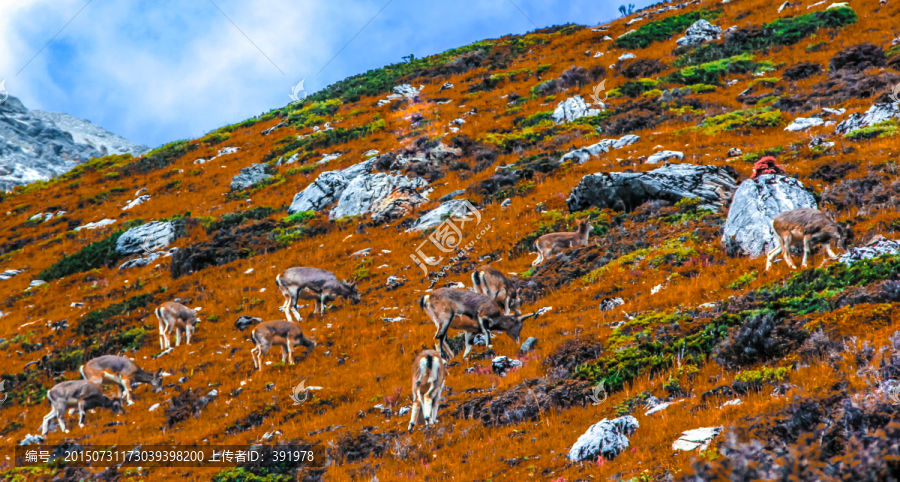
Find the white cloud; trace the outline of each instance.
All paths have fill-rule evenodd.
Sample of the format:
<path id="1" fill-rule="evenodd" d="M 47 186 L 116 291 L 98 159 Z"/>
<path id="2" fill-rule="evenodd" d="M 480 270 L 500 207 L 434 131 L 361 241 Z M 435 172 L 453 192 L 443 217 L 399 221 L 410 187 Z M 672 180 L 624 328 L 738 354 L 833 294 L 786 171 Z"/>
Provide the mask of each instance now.
<path id="1" fill-rule="evenodd" d="M 305 78 L 305 89 L 311 93 L 344 77 L 395 62 L 411 52 L 421 57 L 485 38 L 528 31 L 534 28 L 507 0 L 468 3 L 444 2 L 425 3 L 395 0 L 319 75 L 315 74 L 385 5 L 383 0 L 312 1 L 276 0 L 245 2 L 234 0 L 213 0 L 252 41 L 248 41 L 209 1 L 158 0 L 154 2 L 93 1 L 17 76 L 16 72 L 64 25 L 85 5 L 85 0 L 0 0 L 0 79 L 7 78 L 7 89 L 29 108 L 65 112 L 88 119 L 132 141 L 154 146 L 176 139 L 197 137 L 224 124 L 237 122 L 288 103 L 292 85 Z M 591 24 L 616 8 L 585 2 L 583 6 L 550 2 L 516 2 L 540 27 L 567 21 Z M 591 12 L 594 18 L 581 18 Z"/>

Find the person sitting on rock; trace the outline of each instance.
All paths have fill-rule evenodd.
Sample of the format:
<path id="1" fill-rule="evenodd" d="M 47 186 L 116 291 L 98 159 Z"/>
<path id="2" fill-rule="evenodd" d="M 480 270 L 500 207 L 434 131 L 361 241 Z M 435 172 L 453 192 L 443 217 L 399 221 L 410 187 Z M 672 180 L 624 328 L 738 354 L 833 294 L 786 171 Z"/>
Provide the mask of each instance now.
<path id="1" fill-rule="evenodd" d="M 753 173 L 750 179 L 756 179 L 759 175 L 768 174 L 786 175 L 786 172 L 782 166 L 776 164 L 776 159 L 771 156 L 766 156 L 755 163 Z"/>

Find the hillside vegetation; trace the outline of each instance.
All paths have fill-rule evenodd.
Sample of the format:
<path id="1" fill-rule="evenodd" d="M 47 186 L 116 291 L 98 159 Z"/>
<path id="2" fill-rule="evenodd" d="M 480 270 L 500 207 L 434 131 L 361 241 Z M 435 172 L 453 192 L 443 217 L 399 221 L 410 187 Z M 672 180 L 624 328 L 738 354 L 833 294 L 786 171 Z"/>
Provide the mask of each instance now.
<path id="1" fill-rule="evenodd" d="M 569 24 L 489 40 L 353 76 L 295 103 L 196 139 L 175 141 L 133 159 L 130 155 L 95 158 L 60 177 L 0 194 L 0 271 L 25 270 L 0 283 L 0 374 L 10 398 L 0 406 L 0 480 L 214 480 L 218 482 L 345 481 L 429 481 L 900 480 L 900 409 L 889 396 L 900 372 L 900 254 L 817 268 L 827 255 L 814 249 L 809 269 L 793 271 L 782 261 L 765 271 L 765 256 L 753 258 L 721 242 L 729 205 L 713 206 L 690 197 L 570 209 L 569 195 L 587 174 L 619 172 L 644 173 L 664 166 L 647 162 L 662 150 L 682 153 L 670 163 L 716 166 L 740 183 L 752 177 L 755 163 L 767 155 L 810 190 L 818 205 L 853 233 L 847 246 L 862 247 L 875 235 L 896 239 L 900 230 L 900 116 L 840 134 L 835 125 L 890 100 L 891 89 L 900 82 L 900 2 L 869 1 L 836 8 L 810 1 L 785 8 L 757 0 L 657 4 L 597 28 Z M 69 433 L 49 432 L 46 444 L 159 445 L 317 444 L 326 467 L 244 465 L 236 468 L 85 469 L 53 465 L 38 469 L 12 467 L 12 447 L 37 432 L 50 407 L 46 392 L 58 382 L 80 378 L 79 365 L 105 354 L 128 356 L 148 372 L 169 371 L 160 394 L 140 384 L 123 416 L 97 408 L 82 429 L 68 414 Z M 435 327 L 418 302 L 433 289 L 471 284 L 472 269 L 489 262 L 519 285 L 523 314 L 550 308 L 524 324 L 521 341 L 538 338 L 528 353 L 507 336 L 495 331 L 491 348 L 475 346 L 469 359 L 451 358 L 437 425 L 407 432 L 411 365 L 421 350 L 434 348 Z M 286 366 L 274 347 L 260 373 L 250 360 L 250 329 L 238 329 L 238 318 L 285 319 L 275 276 L 296 265 L 326 269 L 357 285 L 362 301 L 333 300 L 324 315 L 312 315 L 313 302 L 300 300 L 303 332 L 318 344 L 309 356 Z M 422 179 L 394 210 L 331 219 L 331 208 L 290 210 L 293 199 L 326 172 L 343 170 L 372 158 L 374 172 Z M 409 230 L 446 195 L 471 202 L 481 218 L 461 229 L 462 252 L 440 253 L 430 241 L 440 230 Z M 639 423 L 621 454 L 574 463 L 567 457 L 576 440 L 597 422 L 629 415 Z M 168 300 L 199 309 L 200 322 L 191 344 L 160 355 L 155 308 Z M 174 242 L 143 265 L 119 267 L 140 256 L 115 250 L 127 230 L 156 221 L 171 223 Z M 593 222 L 590 243 L 533 267 L 535 240 L 543 234 L 574 230 L 585 217 Z M 553 120 L 557 105 L 579 94 L 588 103 L 605 80 L 604 107 L 566 123 Z M 686 29 L 702 18 L 730 32 L 697 47 L 677 46 Z M 707 448 L 685 451 L 672 449 L 683 431 L 722 426 Z M 639 140 L 578 161 L 567 152 L 632 134 Z M 492 358 L 513 357 L 523 365 L 501 376 L 492 371 Z M 289 398 L 299 382 L 318 387 L 300 406 Z M 824 121 L 804 131 L 784 130 L 796 119 L 818 116 Z M 424 274 L 416 251 L 443 259 Z M 402 83 L 421 91 L 382 102 Z M 601 384 L 608 398 L 595 405 L 591 390 Z M 450 329 L 450 344 L 460 352 L 461 333 Z M 646 415 L 653 400 L 673 404 Z M 233 181 L 258 175 L 257 181 L 233 188 Z M 112 219 L 97 229 L 83 226 Z"/>

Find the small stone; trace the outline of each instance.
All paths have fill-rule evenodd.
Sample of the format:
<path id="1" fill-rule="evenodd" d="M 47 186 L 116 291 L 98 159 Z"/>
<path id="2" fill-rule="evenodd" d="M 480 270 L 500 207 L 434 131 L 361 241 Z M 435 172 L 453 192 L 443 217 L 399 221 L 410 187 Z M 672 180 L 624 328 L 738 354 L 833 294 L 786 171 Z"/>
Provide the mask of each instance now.
<path id="1" fill-rule="evenodd" d="M 511 205 L 512 204 L 512 200 L 510 198 L 506 198 L 501 204 L 501 207 L 507 207 Z"/>
<path id="2" fill-rule="evenodd" d="M 537 343 L 538 339 L 534 337 L 530 337 L 521 345 L 520 350 L 521 352 L 526 353 L 532 351 Z"/>
<path id="3" fill-rule="evenodd" d="M 150 407 L 148 411 L 152 412 L 153 411 L 157 409 L 160 405 L 158 402 Z"/>
<path id="4" fill-rule="evenodd" d="M 492 359 L 492 369 L 494 373 L 504 378 L 510 370 L 516 369 L 522 366 L 522 362 L 505 356 L 500 356 Z"/>
<path id="5" fill-rule="evenodd" d="M 738 148 L 732 148 L 727 152 L 727 157 L 731 158 L 734 157 L 742 156 L 743 154 L 742 150 Z"/>
<path id="6" fill-rule="evenodd" d="M 605 298 L 600 302 L 599 309 L 601 311 L 610 311 L 614 309 L 618 306 L 624 305 L 624 300 L 621 298 Z"/>

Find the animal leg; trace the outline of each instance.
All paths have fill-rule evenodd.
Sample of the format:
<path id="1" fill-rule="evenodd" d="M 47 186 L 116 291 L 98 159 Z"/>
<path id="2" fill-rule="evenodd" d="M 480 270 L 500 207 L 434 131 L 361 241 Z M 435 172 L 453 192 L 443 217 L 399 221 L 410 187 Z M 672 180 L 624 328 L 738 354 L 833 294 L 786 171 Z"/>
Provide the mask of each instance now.
<path id="1" fill-rule="evenodd" d="M 176 347 L 180 345 L 181 337 L 181 331 L 177 326 L 175 329 L 176 343 Z"/>
<path id="2" fill-rule="evenodd" d="M 782 254 L 786 262 L 792 270 L 797 268 L 793 261 L 790 253 L 790 249 L 792 245 L 793 240 L 792 235 L 789 233 L 785 235 L 782 244 Z"/>
<path id="3" fill-rule="evenodd" d="M 291 343 L 287 343 L 287 348 L 288 360 L 290 365 L 294 365 L 293 354 Z"/>
<path id="4" fill-rule="evenodd" d="M 49 430 L 49 424 L 52 419 L 57 416 L 57 412 L 56 408 L 52 404 L 51 412 L 44 416 L 42 426 L 42 435 L 46 435 Z M 64 430 L 65 429 L 64 425 L 60 427 Z"/>
<path id="5" fill-rule="evenodd" d="M 777 241 L 776 243 L 776 247 L 769 252 L 767 256 L 766 271 L 769 270 L 773 260 L 777 255 L 783 251 L 782 242 L 780 236 L 775 237 Z"/>
<path id="6" fill-rule="evenodd" d="M 824 246 L 826 251 L 831 258 L 833 258 L 837 257 L 837 254 L 835 254 L 831 246 L 831 244 L 829 240 Z"/>
<path id="7" fill-rule="evenodd" d="M 408 431 L 412 431 L 416 423 L 417 418 L 420 408 L 420 402 L 418 398 L 418 393 L 411 409 L 411 417 L 410 422 L 408 427 Z"/>
<path id="8" fill-rule="evenodd" d="M 512 314 L 510 307 L 510 298 L 509 293 L 505 293 L 505 306 L 506 314 L 508 315 Z"/>
<path id="9" fill-rule="evenodd" d="M 191 334 L 192 336 L 193 327 L 192 325 L 186 325 L 185 328 L 186 340 L 186 344 L 190 346 Z"/>
<path id="10" fill-rule="evenodd" d="M 809 246 L 810 235 L 805 235 L 803 239 L 803 258 L 801 263 L 801 267 L 805 269 L 808 265 L 807 262 L 808 258 Z"/>
<path id="11" fill-rule="evenodd" d="M 463 357 L 464 359 L 467 358 L 472 347 L 471 341 L 472 339 L 472 334 L 468 332 L 464 332 L 465 345 L 465 349 Z"/>
<path id="12" fill-rule="evenodd" d="M 326 300 L 327 294 L 324 290 L 323 292 L 320 299 L 321 299 L 320 304 L 320 314 L 324 314 Z"/>
<path id="13" fill-rule="evenodd" d="M 433 398 L 432 412 L 431 416 L 432 424 L 437 424 L 437 418 L 441 397 L 442 387 L 439 387 L 435 394 Z"/>
<path id="14" fill-rule="evenodd" d="M 130 384 L 131 386 L 131 380 L 125 378 L 121 380 L 121 385 L 124 389 L 127 404 L 132 405 L 134 404 L 131 392 Z"/>
<path id="15" fill-rule="evenodd" d="M 433 399 L 431 394 L 434 389 L 433 383 L 431 384 L 428 390 L 424 395 L 424 403 L 422 408 L 424 416 L 425 426 L 432 425 L 432 419 L 431 421 Z"/>
<path id="16" fill-rule="evenodd" d="M 490 338 L 490 331 L 486 328 L 485 319 L 480 317 L 479 321 L 479 325 L 486 339 L 486 347 L 488 348 L 492 348 L 492 346 Z"/>
<path id="17" fill-rule="evenodd" d="M 83 424 L 85 417 L 84 401 L 82 400 L 78 402 L 79 420 L 79 427 L 82 428 L 84 427 L 84 424 Z"/>
<path id="18" fill-rule="evenodd" d="M 285 314 L 288 322 L 293 322 L 291 309 L 292 307 L 291 305 L 292 297 L 282 292 L 283 296 L 285 297 L 285 301 L 282 306 L 282 310 Z"/>
<path id="19" fill-rule="evenodd" d="M 251 358 L 254 365 L 254 368 L 258 368 L 261 372 L 261 365 L 257 360 L 258 353 L 260 349 L 258 345 L 255 348 L 251 349 L 250 354 L 251 352 Z"/>

